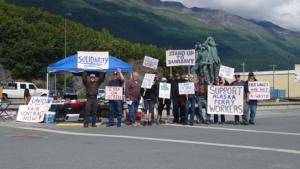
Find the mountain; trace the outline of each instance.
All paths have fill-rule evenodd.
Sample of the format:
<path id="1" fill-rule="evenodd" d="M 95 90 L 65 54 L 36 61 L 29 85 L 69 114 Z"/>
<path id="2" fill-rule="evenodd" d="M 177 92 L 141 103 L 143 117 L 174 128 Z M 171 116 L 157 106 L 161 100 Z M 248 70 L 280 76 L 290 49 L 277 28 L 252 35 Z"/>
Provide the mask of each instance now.
<path id="1" fill-rule="evenodd" d="M 67 17 L 74 21 L 90 27 L 96 30 L 107 28 L 114 36 L 136 42 L 147 44 L 153 44 L 165 48 L 193 48 L 196 42 L 202 42 L 209 36 L 213 36 L 218 44 L 219 54 L 223 63 L 228 66 L 235 67 L 239 72 L 241 69 L 241 63 L 246 61 L 246 70 L 269 70 L 271 64 L 277 64 L 279 69 L 287 69 L 288 62 L 295 63 L 300 63 L 300 33 L 287 30 L 269 22 L 251 20 L 219 10 L 200 8 L 188 8 L 178 2 L 168 2 L 157 0 L 62 0 L 25 0 L 7 0 L 7 2 L 22 6 L 33 7 L 43 10 L 62 15 L 69 13 L 73 14 Z"/>
<path id="2" fill-rule="evenodd" d="M 45 78 L 46 68 L 51 64 L 63 58 L 64 58 L 64 25 L 65 21 L 63 17 L 40 10 L 32 8 L 30 9 L 22 7 L 18 7 L 14 5 L 8 4 L 2 0 L 0 0 L 0 67 L 4 67 L 6 70 L 10 70 L 14 79 L 21 79 L 28 80 Z M 152 45 L 143 45 L 136 43 L 131 43 L 122 39 L 113 37 L 107 30 L 96 31 L 83 25 L 67 20 L 66 19 L 67 29 L 67 55 L 75 54 L 78 51 L 109 51 L 111 55 L 115 56 L 127 61 L 140 59 L 146 55 L 158 57 L 163 65 L 164 61 L 164 57 L 165 53 L 163 49 L 160 49 Z"/>

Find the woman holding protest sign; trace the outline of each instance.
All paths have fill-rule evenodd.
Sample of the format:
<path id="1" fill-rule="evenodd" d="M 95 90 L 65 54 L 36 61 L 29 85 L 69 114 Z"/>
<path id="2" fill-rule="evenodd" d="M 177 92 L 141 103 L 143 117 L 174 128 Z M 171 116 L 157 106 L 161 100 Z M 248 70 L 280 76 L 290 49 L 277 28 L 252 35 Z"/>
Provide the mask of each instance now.
<path id="1" fill-rule="evenodd" d="M 145 126 L 147 125 L 151 126 L 152 124 L 152 119 L 154 115 L 154 105 L 156 104 L 158 96 L 157 97 L 158 91 L 158 83 L 156 83 L 156 82 L 158 78 L 156 75 L 155 81 L 154 79 L 153 84 L 151 88 L 149 89 L 141 88 L 141 94 L 143 98 L 144 102 L 144 116 L 145 116 L 143 125 Z"/>
<path id="2" fill-rule="evenodd" d="M 169 99 L 163 98 L 159 98 L 158 109 L 158 113 L 157 122 L 159 125 L 162 121 L 162 113 L 165 106 L 166 106 L 167 116 L 167 121 L 168 123 L 170 114 L 171 102 L 171 98 Z M 160 82 L 161 83 L 168 83 L 170 84 L 172 80 L 172 76 L 170 76 L 168 80 L 166 78 L 162 78 Z"/>
<path id="3" fill-rule="evenodd" d="M 250 72 L 248 75 L 248 79 L 245 83 L 244 90 L 245 88 L 245 93 L 247 93 L 247 104 L 245 108 L 245 114 L 248 118 L 248 114 L 250 110 L 250 117 L 249 124 L 255 125 L 255 118 L 256 114 L 257 106 L 258 101 L 256 100 L 249 100 L 249 93 L 250 95 L 249 89 L 249 85 L 248 87 L 249 82 L 252 82 L 257 81 L 253 72 Z"/>
<path id="4" fill-rule="evenodd" d="M 223 80 L 220 76 L 217 76 L 214 81 L 213 85 L 220 86 L 224 86 L 225 81 L 224 83 Z M 219 122 L 219 116 L 218 114 L 214 114 L 214 124 L 218 124 Z M 221 119 L 220 124 L 224 124 L 225 122 L 225 115 L 223 114 L 219 115 L 221 116 Z"/>

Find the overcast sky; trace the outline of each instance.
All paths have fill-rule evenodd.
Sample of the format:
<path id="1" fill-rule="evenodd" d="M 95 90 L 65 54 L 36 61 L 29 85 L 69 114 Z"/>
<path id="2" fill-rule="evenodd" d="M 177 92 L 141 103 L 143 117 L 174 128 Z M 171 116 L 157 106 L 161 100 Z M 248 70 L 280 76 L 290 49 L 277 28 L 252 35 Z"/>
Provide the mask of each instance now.
<path id="1" fill-rule="evenodd" d="M 259 20 L 263 20 L 270 21 L 282 27 L 287 28 L 293 30 L 300 31 L 300 0 L 168 0 L 171 1 L 178 1 L 183 2 L 186 6 L 190 7 L 195 6 L 204 8 L 221 9 L 228 12 L 244 17 Z"/>

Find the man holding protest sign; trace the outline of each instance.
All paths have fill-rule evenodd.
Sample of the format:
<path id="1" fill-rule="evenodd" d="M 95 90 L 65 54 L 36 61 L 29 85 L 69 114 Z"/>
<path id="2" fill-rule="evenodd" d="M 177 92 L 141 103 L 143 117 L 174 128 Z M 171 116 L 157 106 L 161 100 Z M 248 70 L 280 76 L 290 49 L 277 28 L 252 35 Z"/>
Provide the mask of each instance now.
<path id="1" fill-rule="evenodd" d="M 99 73 L 98 77 L 93 73 L 92 72 L 88 78 L 88 74 L 85 70 L 82 74 L 83 83 L 86 89 L 87 103 L 86 101 L 85 107 L 84 124 L 84 128 L 87 128 L 89 121 L 88 123 L 89 118 L 88 118 L 91 113 L 92 117 L 92 127 L 97 127 L 96 124 L 96 115 L 98 106 L 97 99 L 98 89 L 100 85 L 105 79 L 105 72 L 99 72 L 98 75 Z"/>
<path id="2" fill-rule="evenodd" d="M 234 77 L 235 77 L 235 81 L 234 81 L 229 85 L 234 86 L 244 86 L 244 81 L 242 81 L 239 74 L 235 74 Z M 235 115 L 234 118 L 235 124 L 239 124 L 240 122 L 239 121 L 239 117 L 240 119 L 239 115 Z"/>
<path id="3" fill-rule="evenodd" d="M 114 124 L 114 114 L 117 113 L 117 127 L 121 127 L 122 118 L 123 110 L 122 112 L 123 108 L 122 100 L 123 94 L 120 99 L 118 98 L 113 99 L 115 100 L 109 100 L 109 107 L 108 122 L 107 127 L 113 126 Z M 121 90 L 122 92 L 120 93 L 123 93 L 123 88 L 122 88 L 124 81 L 124 77 L 120 69 L 118 69 L 118 71 L 113 73 L 113 79 L 109 81 L 109 82 L 108 86 L 113 87 L 119 87 L 114 89 L 118 90 Z M 107 95 L 107 92 L 106 93 Z"/>
<path id="4" fill-rule="evenodd" d="M 196 96 L 195 94 L 197 87 L 196 81 L 194 75 L 190 74 L 189 76 L 188 74 L 188 82 L 194 86 L 192 87 L 194 91 L 190 94 L 187 95 L 187 98 L 185 106 L 186 106 L 185 109 L 184 124 L 188 124 L 187 123 L 192 126 L 193 126 L 194 122 L 195 110 Z M 188 116 L 190 113 L 190 118 L 188 121 Z"/>
<path id="5" fill-rule="evenodd" d="M 250 93 L 249 88 L 249 83 L 257 81 L 253 72 L 250 72 L 248 75 L 248 79 L 245 83 L 245 91 L 247 95 L 247 104 L 245 108 L 244 121 L 244 124 L 248 124 L 247 118 L 248 116 L 249 110 L 250 112 L 250 117 L 249 124 L 250 124 L 254 125 L 255 123 L 255 118 L 256 114 L 257 106 L 258 101 L 255 99 L 251 99 L 250 101 L 249 97 Z"/>
<path id="6" fill-rule="evenodd" d="M 138 110 L 139 103 L 141 96 L 141 84 L 139 80 L 138 81 L 139 75 L 137 72 L 133 72 L 132 75 L 132 79 L 126 82 L 125 87 L 125 95 L 126 97 L 129 110 L 130 117 L 129 120 L 129 124 L 135 127 L 139 125 L 136 121 L 136 114 Z"/>
<path id="7" fill-rule="evenodd" d="M 205 80 L 205 76 L 202 74 L 201 74 L 199 79 L 199 83 L 198 83 L 196 91 L 198 106 L 199 111 L 198 114 L 198 120 L 200 121 L 202 120 L 204 122 L 203 114 L 202 109 L 204 106 L 205 110 L 205 122 L 206 124 L 210 124 L 210 116 L 207 112 L 207 90 L 208 84 Z"/>

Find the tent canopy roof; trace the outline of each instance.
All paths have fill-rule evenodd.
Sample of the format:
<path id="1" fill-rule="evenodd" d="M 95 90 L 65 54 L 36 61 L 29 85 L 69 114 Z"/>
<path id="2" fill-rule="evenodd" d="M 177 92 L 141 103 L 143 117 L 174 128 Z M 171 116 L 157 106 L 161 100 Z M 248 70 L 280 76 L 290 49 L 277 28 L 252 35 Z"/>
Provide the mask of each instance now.
<path id="1" fill-rule="evenodd" d="M 60 71 L 68 72 L 77 73 L 85 71 L 82 69 L 77 68 L 77 54 L 74 55 L 70 56 L 63 59 L 51 65 L 47 68 L 47 70 L 49 73 L 54 72 L 62 72 Z M 107 72 L 114 72 L 121 68 L 122 72 L 132 72 L 132 67 L 127 63 L 123 61 L 122 60 L 112 56 L 109 56 L 109 68 L 101 71 Z M 100 70 L 87 69 L 87 71 L 100 71 Z"/>

